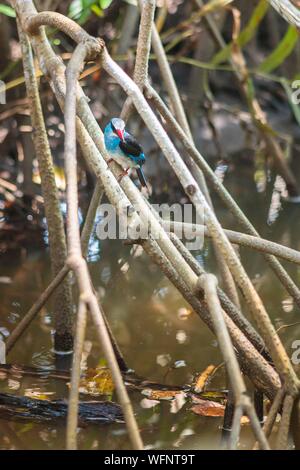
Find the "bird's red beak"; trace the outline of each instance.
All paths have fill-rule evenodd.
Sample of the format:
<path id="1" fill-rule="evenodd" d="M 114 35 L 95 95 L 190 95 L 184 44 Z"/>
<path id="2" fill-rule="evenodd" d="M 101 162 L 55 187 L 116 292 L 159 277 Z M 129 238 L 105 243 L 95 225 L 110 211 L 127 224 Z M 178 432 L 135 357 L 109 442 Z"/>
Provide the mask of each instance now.
<path id="1" fill-rule="evenodd" d="M 116 131 L 118 136 L 121 140 L 122 141 L 124 141 L 124 131 L 120 130 L 118 130 Z"/>

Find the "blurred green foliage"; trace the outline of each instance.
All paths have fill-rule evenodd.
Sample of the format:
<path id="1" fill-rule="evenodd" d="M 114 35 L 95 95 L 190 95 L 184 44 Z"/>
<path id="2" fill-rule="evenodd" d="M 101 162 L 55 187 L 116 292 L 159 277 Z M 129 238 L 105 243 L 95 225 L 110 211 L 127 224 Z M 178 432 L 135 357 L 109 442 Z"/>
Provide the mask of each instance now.
<path id="1" fill-rule="evenodd" d="M 0 14 L 3 14 L 9 17 L 16 17 L 15 10 L 9 6 L 4 4 L 0 4 Z"/>
<path id="2" fill-rule="evenodd" d="M 99 1 L 91 0 L 73 0 L 70 5 L 69 10 L 69 16 L 75 20 L 80 24 L 84 24 L 88 20 L 92 14 L 94 14 L 99 17 L 103 16 L 103 10 L 107 9 L 111 4 L 113 0 L 97 0 Z"/>

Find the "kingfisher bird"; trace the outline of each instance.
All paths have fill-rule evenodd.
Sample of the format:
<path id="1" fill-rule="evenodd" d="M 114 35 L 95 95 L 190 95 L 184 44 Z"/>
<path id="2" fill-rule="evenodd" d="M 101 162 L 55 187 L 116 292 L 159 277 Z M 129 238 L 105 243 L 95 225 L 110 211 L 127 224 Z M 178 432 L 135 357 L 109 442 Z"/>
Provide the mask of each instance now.
<path id="1" fill-rule="evenodd" d="M 142 166 L 145 162 L 146 158 L 140 145 L 132 135 L 125 130 L 125 122 L 119 118 L 112 118 L 105 128 L 104 134 L 105 146 L 111 157 L 110 161 L 116 161 L 123 169 L 123 173 L 121 177 L 128 174 L 129 169 L 135 168 L 141 184 L 143 187 L 147 187 L 147 185 L 143 171 Z"/>

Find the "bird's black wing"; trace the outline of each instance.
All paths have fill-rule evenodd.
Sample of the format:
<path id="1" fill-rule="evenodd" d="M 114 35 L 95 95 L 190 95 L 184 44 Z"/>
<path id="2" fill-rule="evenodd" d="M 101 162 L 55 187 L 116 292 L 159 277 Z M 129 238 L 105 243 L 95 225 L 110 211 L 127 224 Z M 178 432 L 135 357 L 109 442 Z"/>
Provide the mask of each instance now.
<path id="1" fill-rule="evenodd" d="M 126 132 L 124 136 L 124 141 L 119 142 L 119 146 L 124 153 L 128 155 L 133 155 L 131 156 L 137 157 L 143 152 L 142 148 L 136 139 L 130 134 Z"/>

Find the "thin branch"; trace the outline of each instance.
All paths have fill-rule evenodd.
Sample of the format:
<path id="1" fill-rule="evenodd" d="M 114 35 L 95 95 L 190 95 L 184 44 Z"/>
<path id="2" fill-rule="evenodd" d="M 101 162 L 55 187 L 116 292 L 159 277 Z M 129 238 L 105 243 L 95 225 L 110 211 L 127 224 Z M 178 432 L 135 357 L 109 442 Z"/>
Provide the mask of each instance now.
<path id="1" fill-rule="evenodd" d="M 50 11 L 46 11 L 39 13 L 34 12 L 32 8 L 32 16 L 28 15 L 24 18 L 22 20 L 27 33 L 34 36 L 39 34 L 39 27 L 47 25 L 56 28 L 61 31 L 62 31 L 72 39 L 78 44 L 86 41 L 90 41 L 91 37 L 83 28 L 74 21 L 63 15 L 57 12 Z M 11 3 L 19 4 L 18 0 Z M 25 4 L 23 8 L 26 8 Z"/>
<path id="2" fill-rule="evenodd" d="M 283 407 L 280 424 L 279 423 L 278 435 L 276 445 L 276 450 L 287 450 L 290 427 L 291 416 L 295 398 L 287 394 L 283 402 Z"/>
<path id="3" fill-rule="evenodd" d="M 271 361 L 270 355 L 266 349 L 265 343 L 245 316 L 227 296 L 225 292 L 218 286 L 218 295 L 222 306 L 225 311 L 232 320 L 251 342 L 260 353 L 269 361 Z M 206 274 L 206 272 L 199 262 L 198 263 L 178 237 L 174 234 L 170 233 L 170 238 L 184 258 L 198 276 Z"/>
<path id="4" fill-rule="evenodd" d="M 55 180 L 52 157 L 44 121 L 33 59 L 30 44 L 27 37 L 18 24 L 18 29 L 22 51 L 22 55 L 26 87 L 29 104 L 31 112 L 31 120 L 34 131 L 33 138 L 36 156 L 38 160 L 41 179 L 42 192 L 45 204 L 45 211 L 49 235 L 50 255 L 52 273 L 54 277 L 62 268 L 67 259 L 67 252 L 63 218 L 61 214 L 59 196 Z M 69 281 L 65 280 L 59 287 L 54 300 L 55 324 L 55 330 L 54 347 L 55 351 L 72 351 L 73 343 L 72 327 L 73 319 L 73 315 L 71 303 L 71 287 Z"/>
<path id="5" fill-rule="evenodd" d="M 76 148 L 76 90 L 77 80 L 86 59 L 94 57 L 100 53 L 103 47 L 102 41 L 86 41 L 78 44 L 68 64 L 66 72 L 65 124 L 65 169 L 67 184 L 67 205 L 68 209 L 67 228 L 68 250 L 68 264 L 75 272 L 80 293 L 80 299 L 84 301 L 88 307 L 93 318 L 114 382 L 132 444 L 135 449 L 142 449 L 143 445 L 131 405 L 114 352 L 110 337 L 108 333 L 103 315 L 92 288 L 86 262 L 82 256 L 80 240 L 78 214 L 77 175 Z M 74 428 L 77 424 L 73 413 L 69 421 L 67 448 L 76 448 L 76 440 L 74 436 L 76 432 Z M 72 388 L 73 405 L 77 405 L 74 413 L 78 415 L 78 388 Z M 72 372 L 72 382 L 76 384 L 78 380 L 78 365 Z"/>
<path id="6" fill-rule="evenodd" d="M 193 145 L 193 138 L 186 116 L 177 86 L 172 73 L 171 68 L 158 32 L 155 24 L 153 24 L 152 37 L 152 42 L 159 68 L 173 108 L 174 113 L 186 136 L 191 142 Z M 240 305 L 238 293 L 231 273 L 227 264 L 214 241 L 213 244 L 215 250 L 217 262 L 219 266 L 225 289 L 230 299 L 239 307 Z M 213 208 L 212 202 L 210 196 L 204 176 L 201 170 L 190 156 L 188 156 L 188 163 L 197 183 L 211 207 Z M 138 0 L 141 8 L 142 1 Z"/>
<path id="7" fill-rule="evenodd" d="M 153 25 L 152 36 L 152 44 L 159 67 L 167 90 L 169 95 L 174 113 L 179 123 L 187 137 L 191 141 L 193 140 L 182 102 L 173 75 L 171 71 L 170 66 L 163 47 L 160 37 L 155 25 Z"/>
<path id="8" fill-rule="evenodd" d="M 293 5 L 291 1 L 287 0 L 269 0 L 269 2 L 280 15 L 290 24 L 296 26 L 299 30 L 300 28 L 300 10 L 294 5 Z"/>
<path id="9" fill-rule="evenodd" d="M 299 192 L 296 180 L 286 161 L 280 146 L 274 137 L 272 129 L 267 120 L 266 114 L 263 111 L 254 93 L 249 93 L 249 89 L 255 90 L 252 80 L 249 74 L 243 54 L 236 42 L 235 43 L 235 54 L 231 55 L 229 60 L 239 84 L 241 92 L 248 105 L 252 119 L 253 124 L 262 140 L 265 142 L 266 148 L 272 157 L 277 167 L 279 172 L 283 177 L 286 183 L 291 198 L 299 199 Z M 227 46 L 216 25 L 213 17 L 208 15 L 206 20 L 213 36 L 221 48 Z M 199 6 L 205 5 L 202 0 L 196 0 Z M 236 39 L 236 35 L 234 35 L 234 42 Z"/>
<path id="10" fill-rule="evenodd" d="M 105 48 L 102 54 L 102 63 L 103 67 L 120 85 L 124 90 L 132 99 L 137 110 L 163 152 L 186 193 L 200 215 L 202 215 L 203 209 L 206 219 L 206 223 L 211 235 L 227 263 L 231 272 L 244 295 L 258 326 L 279 371 L 286 380 L 286 382 L 294 394 L 298 388 L 298 379 L 294 371 L 287 354 L 264 307 L 262 302 L 239 259 L 233 247 L 224 233 L 220 224 L 207 201 L 197 185 L 195 180 L 187 168 L 170 139 L 159 122 L 155 115 L 149 107 L 144 97 L 138 88 L 128 77 L 125 73 L 111 58 Z"/>
<path id="11" fill-rule="evenodd" d="M 239 232 L 226 229 L 223 229 L 231 243 L 235 244 L 256 250 L 260 252 L 270 254 L 296 264 L 300 264 L 300 252 L 296 250 L 271 241 Z M 163 221 L 163 225 L 166 230 L 170 230 L 178 233 L 179 231 L 185 235 L 203 236 L 211 238 L 211 236 L 206 226 L 187 223 L 183 223 L 175 221 Z"/>
<path id="12" fill-rule="evenodd" d="M 104 189 L 101 181 L 97 180 L 95 188 L 93 192 L 84 224 L 81 234 L 81 248 L 83 256 L 86 257 L 88 253 L 88 248 L 90 237 L 94 227 L 95 219 L 97 210 L 101 202 L 104 193 Z"/>
<path id="13" fill-rule="evenodd" d="M 259 421 L 255 412 L 254 407 L 247 394 L 247 390 L 241 374 L 239 366 L 224 317 L 217 290 L 217 278 L 211 274 L 207 274 L 199 277 L 199 284 L 204 290 L 206 299 L 210 313 L 212 317 L 215 332 L 218 340 L 218 344 L 224 360 L 230 383 L 233 392 L 236 409 L 233 421 L 233 429 L 232 446 L 237 447 L 241 417 L 245 412 L 248 416 L 254 433 L 263 449 L 269 449 L 269 445 L 264 434 L 261 429 Z"/>
<path id="14" fill-rule="evenodd" d="M 240 330 L 236 326 L 226 313 L 225 315 L 226 324 L 234 345 L 239 352 L 239 359 L 244 370 L 254 383 L 261 389 L 260 377 L 261 379 L 263 374 L 268 381 L 273 374 L 268 363 L 264 360 Z M 160 249 L 156 242 L 149 240 L 141 241 L 141 243 L 146 252 L 151 258 L 161 269 L 168 278 L 175 286 L 189 303 L 195 311 L 209 327 L 214 332 L 214 327 L 208 310 L 205 304 L 199 301 L 187 287 L 178 274 L 170 262 Z M 276 389 L 279 384 L 276 380 Z M 254 355 L 257 358 L 254 360 Z"/>
<path id="15" fill-rule="evenodd" d="M 67 448 L 70 450 L 76 450 L 77 446 L 77 435 L 78 417 L 79 395 L 79 390 L 81 366 L 81 361 L 83 349 L 87 317 L 86 307 L 86 302 L 80 299 L 77 311 L 76 332 L 74 344 L 75 344 L 73 358 L 70 389 L 68 405 L 67 428 Z"/>
<path id="16" fill-rule="evenodd" d="M 131 180 L 127 177 L 122 178 L 120 185 L 132 202 L 129 203 L 125 196 L 118 188 L 116 179 L 112 177 L 107 167 L 102 158 L 102 154 L 108 161 L 110 157 L 105 148 L 103 140 L 103 136 L 85 99 L 79 97 L 78 113 L 85 125 L 86 130 L 79 121 L 77 126 L 78 138 L 84 155 L 88 162 L 92 167 L 97 177 L 100 177 L 105 187 L 105 190 L 112 204 L 119 208 L 118 203 L 123 204 L 125 209 L 127 204 L 131 204 L 139 208 L 140 213 L 146 203 L 138 190 Z M 192 271 L 188 270 L 184 262 L 183 258 L 178 258 L 178 253 L 170 247 L 167 237 L 162 234 L 160 235 L 158 241 L 165 255 L 172 259 L 172 264 L 176 266 L 177 272 L 175 279 L 182 277 L 185 281 L 186 285 L 194 286 L 197 279 Z M 279 383 L 275 377 L 271 378 L 274 372 L 266 362 L 258 375 L 256 366 L 250 368 L 249 372 L 256 381 L 257 378 L 259 384 L 258 387 L 263 387 L 268 396 L 271 390 L 275 391 Z M 253 358 L 253 353 L 245 347 L 247 343 L 242 338 L 232 322 L 231 326 L 232 330 L 231 334 L 235 336 L 235 344 L 242 356 L 251 362 Z M 49 68 L 55 84 L 55 92 L 62 106 L 64 90 L 60 80 L 57 80 L 57 71 Z M 121 172 L 118 165 L 111 165 L 112 170 L 118 179 Z M 147 220 L 150 221 L 156 233 L 160 234 L 158 226 L 154 224 L 153 219 L 149 214 Z M 188 300 L 193 307 L 196 301 L 191 294 Z M 264 380 L 270 380 L 270 386 L 265 389 L 264 386 Z M 94 139 L 96 146 L 87 132 L 86 128 Z M 257 352 L 257 361 L 259 362 L 260 355 Z M 53 64 L 53 60 L 51 55 L 51 64 Z M 198 304 L 201 311 L 201 305 Z M 62 76 L 65 74 L 61 71 Z M 266 378 L 261 381 L 262 377 Z"/>
<path id="17" fill-rule="evenodd" d="M 137 86 L 142 90 L 148 78 L 148 65 L 151 46 L 151 34 L 156 4 L 156 0 L 147 0 L 142 2 L 141 17 L 137 46 L 136 59 L 133 79 Z M 130 99 L 127 98 L 124 104 L 121 114 L 121 118 L 125 121 L 127 121 L 133 108 Z"/>
<path id="18" fill-rule="evenodd" d="M 229 450 L 236 450 L 239 442 L 239 438 L 241 425 L 241 420 L 244 414 L 243 406 L 239 405 L 235 407 L 233 418 L 231 433 L 229 439 Z"/>
<path id="19" fill-rule="evenodd" d="M 271 435 L 272 430 L 276 420 L 276 418 L 282 404 L 283 399 L 285 394 L 285 390 L 282 386 L 278 391 L 273 401 L 265 422 L 263 427 L 263 431 L 265 434 L 267 438 Z M 258 443 L 256 442 L 253 449 L 257 450 L 259 447 Z"/>
<path id="20" fill-rule="evenodd" d="M 220 181 L 208 164 L 205 159 L 191 142 L 187 138 L 175 119 L 155 90 L 148 84 L 146 86 L 146 97 L 153 102 L 158 110 L 170 126 L 178 138 L 185 149 L 200 167 L 209 182 L 226 206 L 234 216 L 237 221 L 247 233 L 256 237 L 260 236 L 254 227 L 242 211 L 238 205 Z M 300 307 L 300 291 L 289 275 L 274 256 L 267 254 L 263 255 L 272 269 L 290 294 L 295 300 L 296 304 Z"/>
<path id="21" fill-rule="evenodd" d="M 126 54 L 129 49 L 131 45 L 132 39 L 134 35 L 139 16 L 139 12 L 137 6 L 129 3 L 126 5 L 126 9 L 124 13 L 124 17 L 122 27 L 118 41 L 118 45 L 117 54 Z"/>
<path id="22" fill-rule="evenodd" d="M 104 147 L 103 137 L 80 88 L 78 86 L 78 114 L 85 125 L 85 129 L 77 119 L 77 134 L 84 155 L 95 172 L 96 176 L 101 178 L 107 194 L 112 203 L 119 209 L 118 203 L 121 202 L 121 207 L 130 209 L 131 203 L 142 207 L 145 202 L 138 190 L 128 177 L 124 177 L 121 182 L 122 188 L 130 198 L 130 203 L 117 183 L 116 179 L 111 174 L 103 160 L 101 154 L 108 160 L 109 156 Z M 235 345 L 246 362 L 253 363 L 248 369 L 258 387 L 262 387 L 267 395 L 272 396 L 278 387 L 278 377 L 274 370 L 265 362 L 258 374 L 257 364 L 263 359 L 259 355 L 228 317 L 228 323 L 231 329 L 231 335 L 234 339 Z M 53 81 L 49 81 L 62 108 L 65 91 L 64 76 L 64 67 L 60 60 L 55 56 L 43 32 L 41 32 L 41 37 L 32 39 L 39 57 L 41 66 L 46 75 L 50 75 Z M 192 292 L 194 284 L 197 279 L 191 269 L 187 266 L 182 257 L 178 257 L 178 252 L 170 247 L 167 236 L 159 242 L 176 267 L 176 279 L 182 276 L 185 285 L 189 285 L 192 289 L 188 300 L 191 304 L 197 301 Z M 120 171 L 117 165 L 112 167 L 114 173 L 118 178 Z M 94 143 L 89 135 L 93 137 Z M 129 212 L 134 215 L 134 211 Z"/>
<path id="23" fill-rule="evenodd" d="M 61 284 L 70 271 L 70 268 L 65 264 L 38 299 L 33 305 L 14 329 L 6 341 L 6 348 L 9 353 L 16 342 L 33 320 L 49 299 L 53 293 Z M 81 240 L 82 246 L 82 251 L 86 254 L 86 249 L 93 225 L 90 222 L 92 218 L 92 213 L 98 207 L 90 206 L 88 212 L 88 214 L 84 223 Z M 95 195 L 94 199 L 97 200 L 100 194 L 102 185 L 98 180 L 93 196 Z"/>
<path id="24" fill-rule="evenodd" d="M 48 300 L 54 291 L 60 286 L 62 282 L 70 271 L 69 267 L 66 264 L 61 270 L 54 278 L 39 298 L 33 305 L 14 329 L 8 338 L 6 342 L 7 354 L 11 350 L 16 342 L 39 312 Z"/>

